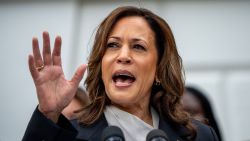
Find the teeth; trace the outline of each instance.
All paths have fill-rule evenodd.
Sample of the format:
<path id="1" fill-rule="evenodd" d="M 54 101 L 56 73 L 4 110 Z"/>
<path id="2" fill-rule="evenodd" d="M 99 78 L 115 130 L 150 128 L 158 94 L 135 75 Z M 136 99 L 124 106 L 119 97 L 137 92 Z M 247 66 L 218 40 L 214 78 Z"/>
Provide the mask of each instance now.
<path id="1" fill-rule="evenodd" d="M 118 74 L 115 76 L 125 76 L 134 77 L 132 75 L 128 74 Z"/>
<path id="2" fill-rule="evenodd" d="M 128 80 L 132 81 L 135 81 L 136 77 L 135 79 L 134 75 L 127 71 L 118 71 L 115 73 L 114 74 L 112 78 L 114 81 L 114 82 L 121 81 L 130 81 Z"/>
<path id="3" fill-rule="evenodd" d="M 120 75 L 127 76 L 134 77 L 130 72 L 124 71 L 126 72 L 117 72 L 113 75 L 116 76 L 122 76 Z"/>

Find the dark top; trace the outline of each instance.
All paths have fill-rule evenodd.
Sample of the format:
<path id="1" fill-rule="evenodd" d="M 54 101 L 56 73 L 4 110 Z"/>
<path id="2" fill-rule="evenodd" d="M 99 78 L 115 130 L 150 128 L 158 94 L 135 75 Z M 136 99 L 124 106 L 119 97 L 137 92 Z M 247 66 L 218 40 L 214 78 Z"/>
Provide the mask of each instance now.
<path id="1" fill-rule="evenodd" d="M 23 137 L 22 141 L 100 141 L 100 139 L 103 129 L 108 126 L 107 120 L 105 118 L 104 114 L 94 123 L 89 126 L 78 125 L 77 120 L 68 121 L 63 115 L 60 116 L 57 125 L 52 121 L 48 119 L 37 109 L 36 109 L 33 114 Z M 177 127 L 179 128 L 174 128 L 169 125 L 167 121 L 160 117 L 159 125 L 159 129 L 163 130 L 168 136 L 170 141 L 184 141 L 183 137 L 188 136 L 188 130 L 183 126 Z M 216 134 L 212 128 L 208 126 L 197 121 L 193 122 L 197 130 L 197 135 L 195 141 L 218 141 Z"/>

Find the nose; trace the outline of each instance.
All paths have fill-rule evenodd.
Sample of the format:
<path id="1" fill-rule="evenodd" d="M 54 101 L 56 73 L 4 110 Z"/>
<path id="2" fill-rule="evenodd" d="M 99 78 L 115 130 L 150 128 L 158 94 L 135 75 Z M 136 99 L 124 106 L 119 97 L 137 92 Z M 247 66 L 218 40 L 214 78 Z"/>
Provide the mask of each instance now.
<path id="1" fill-rule="evenodd" d="M 129 47 L 125 46 L 121 47 L 121 48 L 117 58 L 117 63 L 128 64 L 130 64 L 132 61 L 131 55 Z"/>

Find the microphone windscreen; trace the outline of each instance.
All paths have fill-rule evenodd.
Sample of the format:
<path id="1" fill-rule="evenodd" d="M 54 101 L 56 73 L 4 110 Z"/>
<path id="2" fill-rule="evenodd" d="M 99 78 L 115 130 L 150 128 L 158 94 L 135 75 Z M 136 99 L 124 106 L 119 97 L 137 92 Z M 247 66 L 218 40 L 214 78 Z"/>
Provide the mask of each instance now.
<path id="1" fill-rule="evenodd" d="M 101 141 L 125 141 L 125 139 L 122 131 L 119 127 L 115 126 L 109 126 L 105 128 L 102 133 L 101 137 Z"/>
<path id="2" fill-rule="evenodd" d="M 155 129 L 151 131 L 150 131 L 147 136 L 146 139 L 146 141 L 169 141 L 167 136 L 165 132 L 159 129 Z"/>

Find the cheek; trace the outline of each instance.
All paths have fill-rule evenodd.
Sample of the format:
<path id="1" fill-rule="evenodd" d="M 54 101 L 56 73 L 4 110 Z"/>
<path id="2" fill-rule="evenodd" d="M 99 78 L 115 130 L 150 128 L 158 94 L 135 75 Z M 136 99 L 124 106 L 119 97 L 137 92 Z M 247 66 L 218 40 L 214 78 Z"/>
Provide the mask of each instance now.
<path id="1" fill-rule="evenodd" d="M 144 75 L 144 76 L 149 77 L 154 80 L 154 79 L 156 72 L 156 65 L 157 65 L 156 63 L 157 59 L 155 58 L 152 58 L 148 59 L 142 60 L 144 61 L 140 63 L 144 64 L 141 66 L 142 70 L 141 70 Z"/>
<path id="2" fill-rule="evenodd" d="M 153 83 L 155 78 L 156 70 L 156 64 L 152 63 L 145 63 L 146 61 L 144 63 L 144 65 L 141 65 L 140 70 L 140 79 L 141 77 L 140 82 L 141 84 L 147 86 L 147 87 L 151 87 L 151 86 Z"/>

